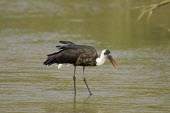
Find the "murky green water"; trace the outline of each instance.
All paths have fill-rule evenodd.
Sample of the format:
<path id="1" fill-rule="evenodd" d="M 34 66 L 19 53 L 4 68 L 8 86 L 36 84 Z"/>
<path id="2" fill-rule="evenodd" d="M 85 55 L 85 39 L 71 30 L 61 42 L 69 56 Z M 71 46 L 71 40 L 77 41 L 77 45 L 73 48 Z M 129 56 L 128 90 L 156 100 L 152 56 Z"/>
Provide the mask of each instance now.
<path id="1" fill-rule="evenodd" d="M 139 9 L 134 8 L 138 6 L 148 5 L 151 3 L 157 3 L 153 0 L 148 1 L 146 0 L 141 1 L 131 0 L 122 1 L 112 0 L 101 1 L 95 0 L 91 1 L 81 0 L 76 0 L 72 1 L 66 0 L 1 0 L 0 3 L 0 112 L 25 112 L 29 113 L 33 112 L 46 113 L 119 113 L 170 113 L 170 73 L 169 69 L 170 65 L 170 33 L 168 30 L 170 27 L 170 5 L 165 6 L 155 11 L 147 24 L 145 15 L 139 22 L 135 22 L 140 13 Z M 58 50 L 55 48 L 59 40 L 69 40 L 79 44 L 85 44 L 94 46 L 99 52 L 106 48 L 112 51 L 113 56 L 119 64 L 119 69 L 114 69 L 108 61 L 104 66 L 90 68 L 86 68 L 86 79 L 94 96 L 89 97 L 88 91 L 82 80 L 82 67 L 78 68 L 76 73 L 77 77 L 77 98 L 74 97 L 72 76 L 73 74 L 73 67 L 66 67 L 58 70 L 56 66 L 47 67 L 43 65 L 43 61 L 46 60 L 46 55 Z"/>

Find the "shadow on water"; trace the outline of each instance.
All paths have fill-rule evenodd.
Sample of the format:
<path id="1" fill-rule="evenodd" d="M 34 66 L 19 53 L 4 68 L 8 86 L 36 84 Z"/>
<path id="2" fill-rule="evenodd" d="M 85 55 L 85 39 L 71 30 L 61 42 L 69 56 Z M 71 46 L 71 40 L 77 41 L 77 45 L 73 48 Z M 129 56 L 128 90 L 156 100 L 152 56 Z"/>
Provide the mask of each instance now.
<path id="1" fill-rule="evenodd" d="M 89 99 L 93 97 L 91 96 L 89 96 L 85 98 L 84 99 L 82 103 L 82 108 L 81 110 L 79 106 L 77 109 L 77 103 L 78 105 L 81 103 L 77 102 L 76 103 L 76 98 L 78 97 L 74 96 L 73 107 L 73 112 L 76 113 L 85 112 L 83 113 L 88 112 L 92 112 L 93 111 L 93 112 L 95 111 L 91 109 L 86 106 L 88 106 L 89 103 L 88 102 Z M 85 107 L 86 107 L 88 108 L 86 110 Z"/>
<path id="2" fill-rule="evenodd" d="M 84 98 L 83 99 L 77 98 L 80 100 L 75 99 L 78 97 L 73 96 L 73 100 L 68 103 L 54 103 L 56 102 L 46 104 L 44 103 L 45 108 L 44 111 L 49 113 L 56 112 L 63 112 L 61 113 L 66 112 L 81 113 L 86 113 L 88 112 L 95 113 L 99 111 L 94 110 L 92 106 L 89 105 L 92 105 L 88 102 L 88 98 L 89 99 L 94 97 L 90 97 Z"/>

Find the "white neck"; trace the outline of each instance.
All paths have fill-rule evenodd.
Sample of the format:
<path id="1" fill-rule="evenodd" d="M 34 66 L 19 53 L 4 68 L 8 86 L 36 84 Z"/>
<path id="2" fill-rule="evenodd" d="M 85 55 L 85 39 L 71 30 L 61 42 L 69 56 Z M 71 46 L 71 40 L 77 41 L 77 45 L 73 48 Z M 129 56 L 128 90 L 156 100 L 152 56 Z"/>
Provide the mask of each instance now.
<path id="1" fill-rule="evenodd" d="M 96 59 L 96 65 L 99 66 L 104 64 L 106 60 L 106 57 L 108 56 L 104 55 L 104 51 L 103 50 L 99 58 Z"/>

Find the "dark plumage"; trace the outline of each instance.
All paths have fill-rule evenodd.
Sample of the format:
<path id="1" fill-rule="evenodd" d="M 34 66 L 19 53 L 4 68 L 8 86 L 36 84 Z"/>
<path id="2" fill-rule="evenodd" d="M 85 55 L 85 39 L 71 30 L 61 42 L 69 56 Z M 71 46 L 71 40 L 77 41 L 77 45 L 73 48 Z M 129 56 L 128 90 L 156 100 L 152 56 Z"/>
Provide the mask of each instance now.
<path id="1" fill-rule="evenodd" d="M 55 63 L 58 64 L 73 64 L 74 66 L 74 73 L 73 78 L 74 82 L 74 86 L 75 96 L 76 94 L 76 78 L 75 76 L 76 66 L 83 66 L 83 80 L 85 83 L 87 87 L 90 94 L 91 96 L 92 94 L 89 88 L 84 75 L 85 66 L 98 66 L 104 64 L 104 63 L 107 57 L 109 59 L 115 68 L 116 68 L 116 62 L 115 62 L 110 54 L 110 51 L 108 50 L 103 50 L 101 53 L 100 58 L 98 55 L 96 49 L 90 46 L 84 45 L 78 45 L 72 42 L 68 41 L 59 41 L 59 42 L 64 45 L 58 45 L 56 46 L 59 50 L 60 51 L 47 55 L 48 57 L 46 61 L 45 60 L 44 65 L 51 65 Z"/>
<path id="2" fill-rule="evenodd" d="M 59 46 L 61 45 L 55 46 L 61 51 L 57 52 L 47 55 L 48 57 L 46 61 L 45 60 L 44 65 L 51 65 L 55 63 L 59 64 L 63 64 L 66 63 L 73 64 L 75 66 L 95 66 L 96 64 L 96 59 L 98 56 L 97 52 L 94 47 L 83 45 L 77 45 L 71 42 L 67 41 L 61 41 L 59 42 L 65 45 Z"/>

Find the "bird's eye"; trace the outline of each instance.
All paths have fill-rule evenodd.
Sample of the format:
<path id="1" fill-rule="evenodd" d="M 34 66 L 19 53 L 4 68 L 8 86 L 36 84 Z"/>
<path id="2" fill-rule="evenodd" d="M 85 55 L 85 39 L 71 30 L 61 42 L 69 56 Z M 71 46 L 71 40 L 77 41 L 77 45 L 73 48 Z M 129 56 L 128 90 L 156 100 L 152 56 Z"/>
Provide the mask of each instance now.
<path id="1" fill-rule="evenodd" d="M 110 51 L 109 50 L 105 50 L 107 51 L 103 54 L 106 55 L 110 54 Z"/>

